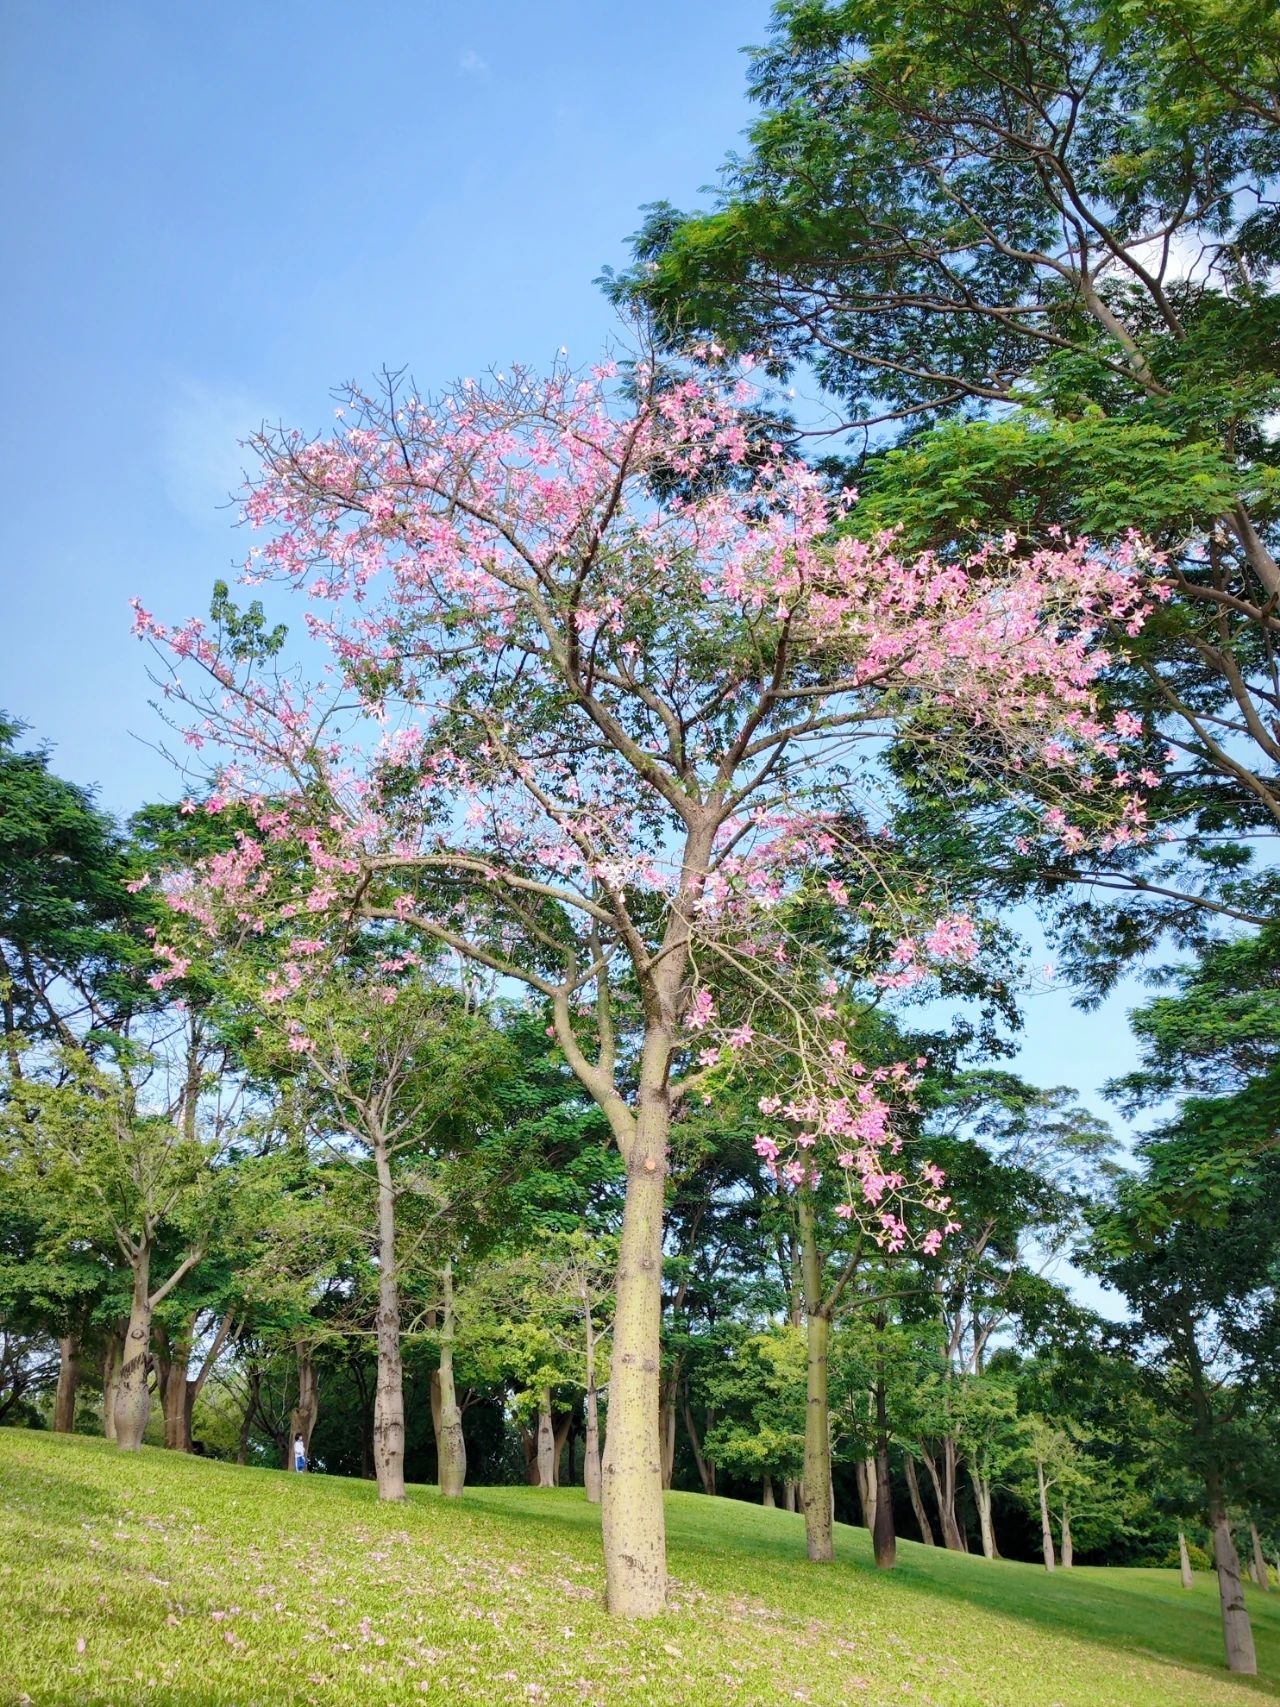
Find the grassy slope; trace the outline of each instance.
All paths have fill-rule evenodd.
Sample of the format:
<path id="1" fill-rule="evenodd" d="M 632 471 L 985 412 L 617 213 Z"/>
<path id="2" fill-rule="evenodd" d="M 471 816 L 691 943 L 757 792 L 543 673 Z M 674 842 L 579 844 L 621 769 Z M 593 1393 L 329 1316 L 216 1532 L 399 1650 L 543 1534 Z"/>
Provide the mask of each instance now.
<path id="1" fill-rule="evenodd" d="M 623 1627 L 604 1616 L 597 1518 L 577 1490 L 479 1489 L 447 1507 L 431 1490 L 413 1489 L 405 1507 L 380 1507 L 370 1484 L 226 1466 L 149 1449 L 129 1460 L 103 1441 L 0 1430 L 0 1703 L 277 1707 L 287 1703 L 380 1707 L 403 1703 L 583 1703 L 702 1707 L 794 1702 L 986 1707 L 1226 1707 L 1280 1695 L 1280 1597 L 1249 1590 L 1264 1680 L 1233 1682 L 1221 1670 L 1215 1580 L 1206 1574 L 1184 1592 L 1172 1571 L 1078 1570 L 1067 1575 L 903 1545 L 895 1574 L 875 1573 L 864 1531 L 841 1527 L 835 1567 L 807 1566 L 799 1518 L 733 1502 L 676 1494 L 669 1501 L 673 1610 L 653 1625 Z"/>

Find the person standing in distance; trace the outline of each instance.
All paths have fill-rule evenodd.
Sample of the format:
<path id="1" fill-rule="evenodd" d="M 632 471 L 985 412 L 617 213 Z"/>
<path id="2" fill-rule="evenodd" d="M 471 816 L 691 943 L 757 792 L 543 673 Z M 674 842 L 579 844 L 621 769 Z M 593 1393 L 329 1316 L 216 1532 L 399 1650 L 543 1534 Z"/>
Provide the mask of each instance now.
<path id="1" fill-rule="evenodd" d="M 303 1438 L 300 1433 L 295 1436 L 294 1445 L 294 1451 L 295 1471 L 304 1472 L 307 1468 L 306 1452 Z"/>

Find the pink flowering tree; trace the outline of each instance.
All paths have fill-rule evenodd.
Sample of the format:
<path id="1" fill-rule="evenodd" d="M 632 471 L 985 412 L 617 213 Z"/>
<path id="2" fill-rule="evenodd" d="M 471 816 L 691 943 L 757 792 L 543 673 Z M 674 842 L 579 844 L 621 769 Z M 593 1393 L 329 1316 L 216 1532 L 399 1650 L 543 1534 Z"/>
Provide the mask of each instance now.
<path id="1" fill-rule="evenodd" d="M 1025 557 L 986 552 L 964 564 L 900 560 L 892 541 L 832 540 L 850 493 L 832 499 L 814 472 L 749 433 L 742 385 L 675 377 L 640 362 L 620 387 L 611 367 L 537 378 L 521 369 L 427 402 L 390 384 L 375 397 L 353 392 L 329 435 L 266 434 L 244 515 L 260 536 L 245 571 L 249 582 L 281 582 L 299 598 L 311 644 L 293 669 L 256 606 L 169 628 L 139 607 L 136 627 L 164 657 L 170 719 L 194 747 L 209 746 L 218 781 L 210 806 L 248 801 L 259 825 L 204 879 L 256 929 L 322 914 L 404 926 L 541 998 L 565 1058 L 608 1119 L 626 1167 L 602 1500 L 609 1605 L 618 1614 L 653 1615 L 665 1604 L 665 1551 L 658 1441 L 660 1295 L 669 1122 L 702 1073 L 699 1032 L 714 1028 L 720 982 L 771 989 L 781 968 L 804 971 L 808 947 L 772 925 L 788 897 L 829 882 L 836 857 L 876 874 L 869 805 L 849 811 L 890 738 L 905 731 L 945 769 L 958 754 L 1025 800 L 1027 836 L 1095 832 L 1083 809 L 1141 833 L 1141 793 L 1112 787 L 1123 739 L 1098 722 L 1091 688 L 1104 660 L 1095 637 L 1103 621 L 1142 621 L 1140 564 L 1097 557 L 1075 544 Z M 893 976 L 907 977 L 929 931 L 908 918 Z M 850 1178 L 880 1168 L 878 1146 L 857 1133 Z M 779 1082 L 777 1095 L 804 1112 L 810 1087 Z M 287 960 L 284 981 L 307 978 L 305 964 Z M 886 893 L 876 906 L 896 918 L 902 902 Z M 272 844 L 301 854 L 273 862 Z"/>

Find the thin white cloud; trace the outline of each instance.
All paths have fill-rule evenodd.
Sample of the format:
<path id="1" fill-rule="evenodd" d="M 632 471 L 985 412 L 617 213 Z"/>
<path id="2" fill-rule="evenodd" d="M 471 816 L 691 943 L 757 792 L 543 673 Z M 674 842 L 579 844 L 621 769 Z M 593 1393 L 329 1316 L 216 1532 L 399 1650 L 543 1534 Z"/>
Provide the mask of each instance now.
<path id="1" fill-rule="evenodd" d="M 242 441 L 260 426 L 268 411 L 242 390 L 188 379 L 175 384 L 169 405 L 162 415 L 158 455 L 165 494 L 174 508 L 190 520 L 203 524 L 226 522 L 234 512 L 229 500 L 242 486 L 251 457 L 242 447 Z"/>
<path id="2" fill-rule="evenodd" d="M 460 56 L 458 64 L 461 73 L 468 76 L 486 76 L 490 70 L 488 62 L 473 48 L 466 48 Z"/>

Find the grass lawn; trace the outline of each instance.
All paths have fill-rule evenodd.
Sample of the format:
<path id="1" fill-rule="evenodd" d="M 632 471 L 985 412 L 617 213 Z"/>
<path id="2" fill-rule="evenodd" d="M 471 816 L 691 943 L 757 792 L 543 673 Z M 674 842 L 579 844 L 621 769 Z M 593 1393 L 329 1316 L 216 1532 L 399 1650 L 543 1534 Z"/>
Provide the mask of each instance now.
<path id="1" fill-rule="evenodd" d="M 830 1707 L 1226 1707 L 1280 1696 L 1280 1596 L 1248 1590 L 1263 1679 L 1233 1682 L 1222 1669 L 1215 1578 L 1203 1574 L 1188 1593 L 1172 1571 L 1089 1569 L 1057 1574 L 902 1543 L 896 1573 L 875 1572 L 865 1531 L 840 1526 L 836 1566 L 807 1565 L 800 1518 L 734 1502 L 676 1493 L 668 1498 L 672 1609 L 654 1624 L 623 1626 L 604 1615 L 598 1518 L 578 1490 L 476 1489 L 454 1504 L 416 1487 L 402 1507 L 380 1506 L 370 1483 L 233 1467 L 148 1448 L 132 1459 L 99 1440 L 0 1429 L 0 1701 L 44 1707 L 161 1704 L 165 1707 L 377 1707 L 424 1702 L 722 1707 L 807 1702 Z"/>

